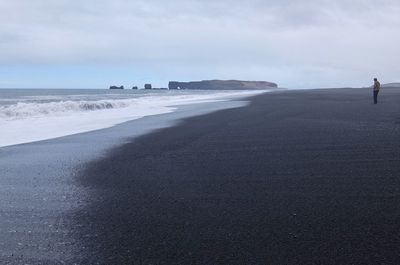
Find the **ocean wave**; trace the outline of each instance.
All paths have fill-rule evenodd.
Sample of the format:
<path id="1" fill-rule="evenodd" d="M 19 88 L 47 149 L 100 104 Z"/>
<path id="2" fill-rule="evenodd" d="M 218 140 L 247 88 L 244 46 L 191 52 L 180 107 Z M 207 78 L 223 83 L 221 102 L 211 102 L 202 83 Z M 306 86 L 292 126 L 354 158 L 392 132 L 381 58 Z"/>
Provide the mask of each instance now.
<path id="1" fill-rule="evenodd" d="M 165 106 L 188 104 L 205 100 L 216 101 L 231 96 L 243 96 L 247 94 L 255 94 L 261 92 L 248 91 L 236 92 L 224 92 L 204 94 L 167 94 L 161 95 L 153 94 L 132 98 L 126 98 L 122 99 L 118 98 L 110 99 L 73 100 L 69 99 L 43 102 L 44 96 L 39 96 L 36 101 L 22 101 L 9 105 L 0 106 L 0 121 L 22 120 L 32 118 L 43 118 L 57 116 L 67 116 L 105 110 L 131 108 L 136 112 L 142 109 L 155 108 Z M 45 98 L 47 100 L 52 99 L 53 95 Z"/>
<path id="2" fill-rule="evenodd" d="M 42 103 L 36 102 L 19 102 L 12 105 L 0 106 L 0 118 L 11 119 L 21 119 L 34 117 L 38 117 L 50 115 L 64 115 L 70 113 L 84 112 L 91 111 L 103 110 L 128 107 L 133 104 L 136 100 L 132 99 L 130 100 L 111 100 L 89 101 L 59 101 Z"/>
<path id="3" fill-rule="evenodd" d="M 251 96 L 262 92 L 259 91 L 225 92 L 206 92 L 190 91 L 180 92 L 171 92 L 134 95 L 123 95 L 132 97 L 121 99 L 119 95 L 114 96 L 97 94 L 99 95 L 81 96 L 85 98 L 75 100 L 71 99 L 70 95 L 63 96 L 63 100 L 44 101 L 51 98 L 44 98 L 40 95 L 34 99 L 37 101 L 24 101 L 16 102 L 5 105 L 0 105 L 0 124 L 1 130 L 0 147 L 45 140 L 60 137 L 107 128 L 129 121 L 152 115 L 157 115 L 172 112 L 180 105 L 193 104 L 207 102 L 215 102 Z"/>

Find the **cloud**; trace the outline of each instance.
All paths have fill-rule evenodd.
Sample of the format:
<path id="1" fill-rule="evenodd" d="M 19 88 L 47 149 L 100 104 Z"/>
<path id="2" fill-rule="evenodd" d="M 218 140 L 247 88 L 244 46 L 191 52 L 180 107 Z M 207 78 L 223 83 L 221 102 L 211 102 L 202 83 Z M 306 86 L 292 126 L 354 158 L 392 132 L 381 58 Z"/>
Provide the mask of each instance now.
<path id="1" fill-rule="evenodd" d="M 400 20 L 398 15 L 400 8 L 398 1 L 346 0 L 329 1 L 325 0 L 277 0 L 273 1 L 251 0 L 246 1 L 228 0 L 135 0 L 115 0 L 111 1 L 99 0 L 74 1 L 70 0 L 0 0 L 0 10 L 2 10 L 0 34 L 0 63 L 3 67 L 21 65 L 103 65 L 115 66 L 128 65 L 142 68 L 164 76 L 171 75 L 185 79 L 193 77 L 218 77 L 252 79 L 265 79 L 282 83 L 289 86 L 300 84 L 307 86 L 320 86 L 348 84 L 352 85 L 376 75 L 392 80 L 396 79 L 399 72 L 398 57 L 400 51 L 397 44 L 400 40 Z"/>

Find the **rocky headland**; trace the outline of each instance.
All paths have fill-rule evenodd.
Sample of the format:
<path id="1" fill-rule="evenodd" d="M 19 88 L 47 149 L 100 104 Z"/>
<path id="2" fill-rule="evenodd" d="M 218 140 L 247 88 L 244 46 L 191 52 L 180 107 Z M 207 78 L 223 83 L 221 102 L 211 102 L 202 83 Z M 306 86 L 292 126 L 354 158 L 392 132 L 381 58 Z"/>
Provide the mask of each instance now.
<path id="1" fill-rule="evenodd" d="M 400 88 L 400 83 L 389 83 L 385 84 L 382 84 L 381 87 L 386 88 Z"/>
<path id="2" fill-rule="evenodd" d="M 238 90 L 259 89 L 265 89 L 278 88 L 278 85 L 275 83 L 264 81 L 251 81 L 229 80 L 203 80 L 205 81 L 185 82 L 181 82 L 173 81 L 169 82 L 169 89 L 188 89 L 211 90 Z"/>

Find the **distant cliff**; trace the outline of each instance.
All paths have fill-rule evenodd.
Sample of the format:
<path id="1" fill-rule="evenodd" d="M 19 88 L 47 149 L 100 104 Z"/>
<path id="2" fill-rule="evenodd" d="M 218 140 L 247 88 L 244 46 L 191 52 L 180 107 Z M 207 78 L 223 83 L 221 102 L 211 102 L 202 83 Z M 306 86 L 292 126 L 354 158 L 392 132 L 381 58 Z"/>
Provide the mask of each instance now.
<path id="1" fill-rule="evenodd" d="M 279 86 L 274 83 L 263 81 L 251 81 L 229 80 L 203 80 L 205 81 L 187 82 L 181 82 L 173 81 L 169 82 L 169 89 L 190 89 L 213 90 L 230 90 L 263 89 L 267 89 L 276 88 Z"/>
<path id="2" fill-rule="evenodd" d="M 386 88 L 400 88 L 400 83 L 390 83 L 386 84 L 382 84 L 381 87 Z"/>

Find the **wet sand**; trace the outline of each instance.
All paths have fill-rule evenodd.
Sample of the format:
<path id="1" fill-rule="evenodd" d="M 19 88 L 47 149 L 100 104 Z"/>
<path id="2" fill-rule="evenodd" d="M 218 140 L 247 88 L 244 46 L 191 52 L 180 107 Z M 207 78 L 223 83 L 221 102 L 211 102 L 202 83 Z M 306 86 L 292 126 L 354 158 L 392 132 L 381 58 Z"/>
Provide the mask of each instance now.
<path id="1" fill-rule="evenodd" d="M 88 254 L 81 228 L 89 224 L 78 224 L 74 218 L 75 212 L 86 207 L 92 202 L 92 192 L 96 187 L 81 186 L 78 177 L 90 161 L 106 156 L 109 150 L 123 144 L 131 142 L 135 137 L 173 125 L 180 119 L 211 112 L 222 109 L 243 106 L 247 102 L 241 102 L 239 97 L 235 101 L 213 102 L 180 106 L 175 112 L 148 117 L 124 123 L 110 128 L 43 141 L 0 148 L 0 264 L 9 264 L 13 265 L 26 264 L 97 264 L 101 259 L 97 256 L 96 261 L 89 263 L 83 262 Z"/>
<path id="2" fill-rule="evenodd" d="M 174 127 L 164 129 L 141 137 L 112 151 L 105 157 L 89 164 L 76 180 L 82 187 L 91 188 L 90 201 L 86 207 L 74 213 L 73 226 L 78 227 L 82 245 L 79 262 L 106 264 L 398 264 L 400 260 L 400 90 L 386 89 L 381 92 L 379 105 L 372 104 L 372 92 L 368 89 L 334 89 L 330 90 L 290 91 L 256 96 L 249 106 L 191 118 Z"/>

